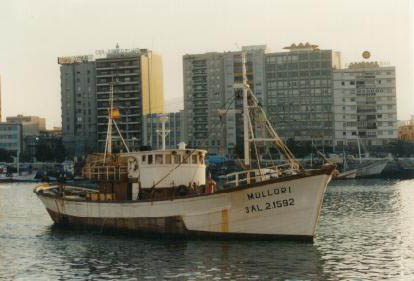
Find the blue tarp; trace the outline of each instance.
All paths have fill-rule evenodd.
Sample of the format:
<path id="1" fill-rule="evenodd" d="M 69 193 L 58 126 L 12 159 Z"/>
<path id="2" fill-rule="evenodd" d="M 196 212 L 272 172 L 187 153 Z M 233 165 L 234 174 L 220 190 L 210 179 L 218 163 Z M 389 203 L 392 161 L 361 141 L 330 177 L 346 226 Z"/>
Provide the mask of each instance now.
<path id="1" fill-rule="evenodd" d="M 231 160 L 222 156 L 216 155 L 210 155 L 208 156 L 207 157 L 207 162 L 211 164 L 221 164 L 227 162 L 225 161 L 229 161 Z"/>

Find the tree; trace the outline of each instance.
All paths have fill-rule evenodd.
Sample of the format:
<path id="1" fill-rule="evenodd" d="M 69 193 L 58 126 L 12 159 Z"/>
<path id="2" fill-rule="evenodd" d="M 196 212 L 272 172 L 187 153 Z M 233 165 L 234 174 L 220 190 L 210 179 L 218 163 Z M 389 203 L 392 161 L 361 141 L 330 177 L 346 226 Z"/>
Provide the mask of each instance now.
<path id="1" fill-rule="evenodd" d="M 7 150 L 3 149 L 0 148 L 0 161 L 3 162 L 11 162 L 13 161 L 13 157 L 11 156 L 15 156 L 15 153 L 12 152 Z"/>
<path id="2" fill-rule="evenodd" d="M 39 161 L 43 162 L 47 162 L 53 159 L 53 153 L 51 147 L 44 141 L 40 141 L 38 145 L 37 143 L 36 150 L 36 159 Z"/>
<path id="3" fill-rule="evenodd" d="M 66 151 L 61 139 L 57 139 L 52 145 L 52 149 L 54 157 L 53 158 L 54 161 L 57 162 L 63 162 L 65 159 L 66 155 Z"/>

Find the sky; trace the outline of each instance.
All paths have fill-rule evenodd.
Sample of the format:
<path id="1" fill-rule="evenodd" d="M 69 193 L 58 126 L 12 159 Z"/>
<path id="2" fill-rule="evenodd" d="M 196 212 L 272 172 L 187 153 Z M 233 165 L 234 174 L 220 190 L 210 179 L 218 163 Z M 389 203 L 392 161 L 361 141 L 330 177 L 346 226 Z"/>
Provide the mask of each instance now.
<path id="1" fill-rule="evenodd" d="M 47 127 L 61 126 L 60 75 L 57 57 L 64 56 L 94 54 L 95 50 L 112 49 L 118 43 L 121 48 L 148 48 L 162 55 L 163 65 L 165 102 L 167 111 L 175 111 L 183 108 L 182 55 L 215 51 L 237 51 L 241 46 L 266 44 L 270 52 L 276 52 L 293 43 L 306 42 L 319 45 L 321 49 L 340 51 L 343 68 L 347 63 L 362 60 L 361 53 L 366 50 L 371 51 L 371 60 L 389 63 L 396 68 L 398 120 L 408 120 L 414 112 L 414 0 L 311 0 L 251 0 L 153 0 L 149 1 L 133 0 L 108 1 L 104 0 L 1 0 L 0 5 L 0 68 L 2 100 L 2 118 L 19 114 L 46 117 Z"/>

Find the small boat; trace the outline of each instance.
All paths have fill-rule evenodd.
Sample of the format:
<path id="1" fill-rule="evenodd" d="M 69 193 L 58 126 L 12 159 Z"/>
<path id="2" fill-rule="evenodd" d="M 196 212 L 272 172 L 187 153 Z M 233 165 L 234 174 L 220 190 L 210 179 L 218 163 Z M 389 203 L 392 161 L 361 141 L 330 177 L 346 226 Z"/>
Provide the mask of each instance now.
<path id="1" fill-rule="evenodd" d="M 182 142 L 177 149 L 165 149 L 165 138 L 167 133 L 163 119 L 161 132 L 162 146 L 159 150 L 130 152 L 123 140 L 127 153 L 113 154 L 111 149 L 112 131 L 112 121 L 118 130 L 112 115 L 113 84 L 108 120 L 107 146 L 104 154 L 90 156 L 83 170 L 84 175 L 96 183 L 97 188 L 76 186 L 69 184 L 44 184 L 35 188 L 34 192 L 42 202 L 53 221 L 58 225 L 68 226 L 75 229 L 96 229 L 100 231 L 110 231 L 162 236 L 170 235 L 188 237 L 194 237 L 273 239 L 277 238 L 313 240 L 325 192 L 335 170 L 333 165 L 326 165 L 318 169 L 306 170 L 302 167 L 276 133 L 247 82 L 246 69 L 246 54 L 242 52 L 243 83 L 235 86 L 242 90 L 243 98 L 244 152 L 244 170 L 231 173 L 223 176 L 224 184 L 219 187 L 206 173 L 206 151 L 201 149 L 189 149 Z M 262 167 L 257 147 L 259 142 L 274 144 L 279 150 L 285 160 L 284 164 Z M 254 167 L 251 160 L 252 155 L 258 158 Z M 267 132 L 263 137 L 256 136 L 256 132 Z M 261 130 L 255 130 L 253 125 L 259 126 Z"/>
<path id="2" fill-rule="evenodd" d="M 386 167 L 382 173 L 383 178 L 398 179 L 413 179 L 414 177 L 414 160 L 409 158 L 391 158 L 388 162 Z"/>
<path id="3" fill-rule="evenodd" d="M 359 161 L 359 165 L 353 167 L 357 170 L 356 178 L 362 178 L 377 177 L 381 174 L 387 165 L 388 161 L 388 159 L 377 160 L 373 161 L 369 161 L 363 162 L 362 159 L 361 148 L 361 144 L 359 138 L 357 139 L 358 147 Z"/>
<path id="4" fill-rule="evenodd" d="M 336 180 L 340 180 L 351 179 L 355 179 L 357 175 L 357 170 L 355 169 L 351 169 L 353 170 L 348 170 L 340 173 L 333 178 Z"/>
<path id="5" fill-rule="evenodd" d="M 388 162 L 388 160 L 386 159 L 382 159 L 384 160 L 381 160 L 370 162 L 360 164 L 356 169 L 357 171 L 356 177 L 358 178 L 371 177 L 375 177 L 380 176 L 380 175 L 385 168 Z"/>

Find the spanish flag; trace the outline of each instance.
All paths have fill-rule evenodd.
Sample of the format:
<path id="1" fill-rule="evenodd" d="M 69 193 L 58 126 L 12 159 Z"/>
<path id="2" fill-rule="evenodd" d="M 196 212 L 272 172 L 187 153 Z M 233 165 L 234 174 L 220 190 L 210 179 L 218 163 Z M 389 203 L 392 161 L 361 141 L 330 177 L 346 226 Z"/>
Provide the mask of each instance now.
<path id="1" fill-rule="evenodd" d="M 120 120 L 121 116 L 120 117 L 120 112 L 119 108 L 113 108 L 112 111 L 112 119 L 115 120 Z"/>

